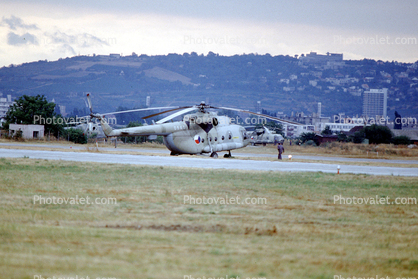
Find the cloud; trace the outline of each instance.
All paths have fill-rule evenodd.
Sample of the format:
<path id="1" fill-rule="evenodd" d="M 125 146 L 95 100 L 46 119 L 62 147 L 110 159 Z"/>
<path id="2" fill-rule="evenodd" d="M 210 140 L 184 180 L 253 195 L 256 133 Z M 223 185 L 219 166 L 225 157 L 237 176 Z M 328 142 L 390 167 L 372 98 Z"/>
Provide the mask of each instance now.
<path id="1" fill-rule="evenodd" d="M 13 30 L 17 30 L 17 28 L 30 29 L 40 29 L 34 24 L 25 24 L 21 18 L 16 17 L 13 15 L 9 18 L 7 18 L 3 17 L 1 22 L 0 25 L 5 25 L 9 27 L 9 28 Z"/>
<path id="2" fill-rule="evenodd" d="M 26 33 L 22 35 L 19 35 L 15 33 L 11 32 L 9 32 L 7 36 L 7 43 L 10 45 L 23 45 L 27 44 L 38 45 L 38 41 L 35 35 L 29 34 L 31 33 Z"/>
<path id="3" fill-rule="evenodd" d="M 64 44 L 59 48 L 58 52 L 61 53 L 68 55 L 76 55 L 76 53 L 74 49 L 69 45 L 68 44 Z"/>
<path id="4" fill-rule="evenodd" d="M 84 48 L 100 46 L 108 46 L 109 44 L 105 41 L 97 37 L 90 34 L 86 33 L 71 35 L 65 33 L 60 31 L 56 31 L 53 33 L 44 33 L 47 38 L 47 42 L 53 44 L 57 44 L 62 45 L 79 47 Z"/>

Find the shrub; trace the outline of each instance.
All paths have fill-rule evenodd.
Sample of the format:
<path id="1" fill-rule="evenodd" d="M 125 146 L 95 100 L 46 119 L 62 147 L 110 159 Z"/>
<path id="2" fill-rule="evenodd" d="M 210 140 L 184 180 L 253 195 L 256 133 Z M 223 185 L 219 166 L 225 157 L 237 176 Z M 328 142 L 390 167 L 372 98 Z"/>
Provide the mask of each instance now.
<path id="1" fill-rule="evenodd" d="M 327 125 L 323 131 L 322 130 L 321 135 L 332 135 L 333 133 L 333 131 L 329 128 L 331 127 Z"/>
<path id="2" fill-rule="evenodd" d="M 17 130 L 13 136 L 13 139 L 17 141 L 23 141 L 23 132 L 20 130 L 18 130 L 18 132 Z"/>
<path id="3" fill-rule="evenodd" d="M 348 142 L 349 140 L 346 134 L 345 134 L 341 132 L 342 133 L 340 133 L 336 136 L 338 136 L 338 141 L 341 142 Z"/>
<path id="4" fill-rule="evenodd" d="M 86 144 L 87 142 L 87 136 L 81 131 L 83 130 L 70 128 L 71 129 L 68 129 L 64 130 L 64 137 L 70 141 L 76 143 L 82 144 Z"/>
<path id="5" fill-rule="evenodd" d="M 304 145 L 311 146 L 317 146 L 317 145 L 314 140 L 309 140 L 305 142 Z"/>
<path id="6" fill-rule="evenodd" d="M 395 136 L 397 137 L 393 137 L 391 142 L 396 145 L 409 145 L 411 141 L 409 137 L 405 136 Z"/>
<path id="7" fill-rule="evenodd" d="M 391 131 L 388 127 L 384 126 L 380 126 L 375 124 L 374 125 L 368 126 L 364 128 L 364 130 L 365 138 L 369 139 L 369 143 L 376 144 L 386 143 L 390 143 L 393 135 Z"/>

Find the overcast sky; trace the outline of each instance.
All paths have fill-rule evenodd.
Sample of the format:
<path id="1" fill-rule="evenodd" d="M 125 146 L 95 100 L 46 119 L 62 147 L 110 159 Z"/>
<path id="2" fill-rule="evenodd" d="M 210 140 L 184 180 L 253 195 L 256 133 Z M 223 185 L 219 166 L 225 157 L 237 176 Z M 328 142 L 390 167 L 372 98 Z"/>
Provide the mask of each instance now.
<path id="1" fill-rule="evenodd" d="M 386 61 L 414 62 L 418 60 L 418 1 L 414 0 L 390 1 L 386 0 L 353 0 L 349 1 L 329 0 L 320 1 L 304 0 L 273 1 L 225 0 L 202 1 L 194 0 L 164 1 L 160 0 L 154 1 L 77 0 L 71 1 L 47 0 L 27 1 L 21 0 L 3 0 L 0 4 L 0 66 L 43 60 L 55 60 L 80 54 L 84 55 L 118 53 L 128 55 L 133 53 L 151 55 L 160 54 L 194 52 L 206 54 L 210 51 L 224 55 L 251 53 L 278 55 L 298 55 L 313 51 L 323 54 L 327 52 L 344 53 L 344 59 L 359 59 L 368 58 Z"/>

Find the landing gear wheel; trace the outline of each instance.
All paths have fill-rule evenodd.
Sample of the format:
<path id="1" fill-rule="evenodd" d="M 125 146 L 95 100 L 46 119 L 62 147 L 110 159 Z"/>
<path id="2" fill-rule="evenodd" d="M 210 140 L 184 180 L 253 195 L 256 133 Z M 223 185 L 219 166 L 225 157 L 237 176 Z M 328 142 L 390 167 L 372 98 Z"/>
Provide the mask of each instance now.
<path id="1" fill-rule="evenodd" d="M 216 152 L 212 152 L 214 153 L 211 153 L 210 157 L 215 158 L 215 159 L 218 158 L 218 154 Z"/>
<path id="2" fill-rule="evenodd" d="M 170 156 L 178 156 L 178 154 L 173 152 L 172 153 L 171 151 Z"/>
<path id="3" fill-rule="evenodd" d="M 232 156 L 230 150 L 229 153 L 225 154 L 224 153 L 224 158 L 230 158 Z"/>

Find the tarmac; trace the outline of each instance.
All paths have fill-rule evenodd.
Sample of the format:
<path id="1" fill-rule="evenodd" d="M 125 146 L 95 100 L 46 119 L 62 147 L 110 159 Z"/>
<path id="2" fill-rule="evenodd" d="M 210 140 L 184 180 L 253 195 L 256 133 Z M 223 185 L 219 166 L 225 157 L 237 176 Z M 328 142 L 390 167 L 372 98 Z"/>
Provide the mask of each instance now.
<path id="1" fill-rule="evenodd" d="M 280 161 L 244 160 L 229 158 L 231 159 L 215 159 L 204 156 L 157 156 L 137 155 L 113 154 L 86 152 L 51 151 L 41 150 L 17 149 L 2 148 L 2 146 L 13 146 L 14 144 L 0 143 L 0 157 L 13 158 L 20 158 L 27 157 L 35 159 L 58 160 L 78 162 L 93 162 L 100 163 L 123 164 L 180 167 L 189 168 L 217 169 L 258 171 L 299 172 L 313 172 L 338 173 L 337 164 L 295 162 L 286 160 Z M 314 156 L 293 156 L 293 158 L 306 159 L 357 162 L 383 162 L 399 164 L 399 167 L 367 166 L 361 166 L 353 164 L 347 165 L 348 164 L 340 165 L 339 173 L 345 173 L 375 175 L 410 176 L 418 176 L 418 168 L 403 168 L 401 164 L 418 164 L 416 160 L 393 160 L 352 158 L 336 157 Z M 170 151 L 159 149 L 136 149 L 117 148 L 121 151 L 128 151 L 147 152 L 167 154 Z M 269 154 L 237 153 L 232 156 L 259 157 L 276 157 L 275 155 Z M 64 148 L 69 149 L 69 146 L 53 145 L 15 144 L 21 147 L 27 147 L 42 146 L 48 148 Z M 106 150 L 115 150 L 115 148 L 103 148 Z M 73 149 L 81 149 L 78 146 Z"/>

